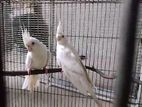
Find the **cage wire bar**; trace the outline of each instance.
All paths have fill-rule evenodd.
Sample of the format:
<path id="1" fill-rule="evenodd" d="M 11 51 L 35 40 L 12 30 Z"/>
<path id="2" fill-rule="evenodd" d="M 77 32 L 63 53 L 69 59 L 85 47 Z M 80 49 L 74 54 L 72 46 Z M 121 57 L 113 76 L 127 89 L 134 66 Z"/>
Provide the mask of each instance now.
<path id="1" fill-rule="evenodd" d="M 1 39 L 0 41 L 0 96 L 1 94 L 0 98 L 0 102 L 1 100 L 0 104 L 2 107 L 6 107 L 6 92 L 5 83 L 3 75 L 3 69 L 2 56 L 3 56 L 2 51 L 2 46 L 1 48 L 2 44 Z M 3 36 L 3 32 L 2 34 L 3 30 L 3 27 L 1 26 L 3 22 L 2 12 L 2 10 L 3 12 L 2 7 L 4 5 L 0 4 L 0 37 L 2 40 Z"/>
<path id="2" fill-rule="evenodd" d="M 118 83 L 116 91 L 117 95 L 116 100 L 116 107 L 128 107 L 129 97 L 131 88 L 132 80 L 132 75 L 135 52 L 135 47 L 136 31 L 136 27 L 138 14 L 139 4 L 139 0 L 134 0 L 136 1 L 130 0 L 126 0 L 125 3 L 124 7 L 123 18 L 122 23 L 123 23 L 121 28 L 122 30 L 122 32 L 120 38 L 120 48 L 121 50 L 119 54 L 120 54 L 119 59 L 120 57 L 119 63 L 120 65 L 118 66 L 119 74 Z"/>
<path id="3" fill-rule="evenodd" d="M 67 80 L 61 72 L 61 68 L 59 68 L 56 62 L 55 51 L 56 53 L 56 43 L 55 36 L 58 23 L 60 19 L 63 23 L 63 31 L 68 40 L 75 48 L 79 53 L 79 55 L 83 58 L 83 62 L 87 69 L 88 73 L 92 80 L 95 86 L 94 91 L 96 91 L 98 97 L 102 103 L 104 107 L 112 107 L 112 101 L 114 100 L 115 90 L 115 84 L 117 76 L 117 58 L 119 49 L 120 29 L 120 25 L 122 12 L 123 0 L 11 0 L 8 2 L 4 0 L 0 2 L 2 10 L 0 12 L 3 19 L 1 27 L 3 29 L 1 41 L 2 50 L 3 72 L 6 81 L 7 103 L 8 107 L 47 107 L 45 106 L 54 107 L 94 107 L 95 105 L 94 100 L 89 97 L 80 94 L 78 90 Z M 32 74 L 39 74 L 41 77 L 40 82 L 40 86 L 31 93 L 29 91 L 21 89 L 24 78 L 27 73 L 24 68 L 24 63 L 27 50 L 24 48 L 22 40 L 20 27 L 19 27 L 22 22 L 30 32 L 31 35 L 37 38 L 45 44 L 50 50 L 52 54 L 50 62 L 48 66 L 48 70 L 51 74 L 49 79 L 43 70 L 38 70 L 32 71 Z M 137 27 L 136 51 L 135 64 L 133 74 L 133 82 L 131 91 L 129 104 L 133 107 L 138 107 L 142 105 L 141 98 L 142 73 L 141 70 L 142 57 L 141 56 L 142 52 L 141 37 L 141 26 L 142 28 L 141 12 L 140 15 Z"/>

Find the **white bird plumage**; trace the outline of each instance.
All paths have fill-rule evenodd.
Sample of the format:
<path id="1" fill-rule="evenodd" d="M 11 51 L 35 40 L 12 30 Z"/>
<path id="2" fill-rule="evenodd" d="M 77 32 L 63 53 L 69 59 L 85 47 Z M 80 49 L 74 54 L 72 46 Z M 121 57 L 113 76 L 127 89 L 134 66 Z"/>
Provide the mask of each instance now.
<path id="1" fill-rule="evenodd" d="M 100 102 L 97 98 L 94 92 L 93 88 L 93 84 L 88 75 L 86 69 L 81 61 L 81 60 L 78 54 L 74 48 L 69 44 L 63 34 L 61 22 L 59 22 L 59 24 L 57 28 L 56 39 L 57 39 L 57 43 L 56 56 L 58 65 L 62 67 L 63 73 L 72 83 L 79 91 L 85 95 L 91 95 L 94 99 L 97 105 L 100 107 L 102 106 Z"/>
<path id="2" fill-rule="evenodd" d="M 27 70 L 29 74 L 31 70 L 34 69 L 42 69 L 46 67 L 47 66 L 50 55 L 50 51 L 47 49 L 46 45 L 45 45 L 37 39 L 35 38 L 30 36 L 30 34 L 26 28 L 25 27 L 22 31 L 22 36 L 25 47 L 29 50 L 28 51 L 25 62 L 26 71 Z M 22 89 L 27 89 L 31 91 L 33 91 L 35 87 L 37 87 L 39 84 L 39 75 L 30 75 L 26 76 L 26 77 L 23 84 Z"/>

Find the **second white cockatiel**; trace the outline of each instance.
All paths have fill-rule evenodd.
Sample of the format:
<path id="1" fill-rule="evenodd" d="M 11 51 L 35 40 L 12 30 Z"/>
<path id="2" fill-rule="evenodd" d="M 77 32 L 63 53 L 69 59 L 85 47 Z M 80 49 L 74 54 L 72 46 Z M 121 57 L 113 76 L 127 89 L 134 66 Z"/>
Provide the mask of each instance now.
<path id="1" fill-rule="evenodd" d="M 59 22 L 59 24 L 57 28 L 57 30 L 56 37 L 57 41 L 56 56 L 58 65 L 61 66 L 62 70 L 63 70 L 63 74 L 67 77 L 78 90 L 85 95 L 89 95 L 93 97 L 95 101 L 98 106 L 100 107 L 102 106 L 100 102 L 97 98 L 94 92 L 93 88 L 93 84 L 88 75 L 86 69 L 81 61 L 81 60 L 78 54 L 74 48 L 68 43 L 64 35 L 63 35 L 61 22 Z"/>
<path id="2" fill-rule="evenodd" d="M 47 49 L 46 45 L 45 45 L 37 39 L 33 37 L 30 36 L 30 34 L 26 28 L 23 28 L 22 31 L 22 36 L 24 44 L 28 51 L 25 62 L 25 65 L 26 69 L 28 72 L 30 74 L 30 71 L 34 69 L 42 69 L 46 67 L 47 66 L 50 55 L 50 51 Z M 39 75 L 28 75 L 27 77 L 26 75 L 26 77 L 23 84 L 22 89 L 27 89 L 31 91 L 33 91 L 35 87 L 37 87 L 39 83 Z"/>

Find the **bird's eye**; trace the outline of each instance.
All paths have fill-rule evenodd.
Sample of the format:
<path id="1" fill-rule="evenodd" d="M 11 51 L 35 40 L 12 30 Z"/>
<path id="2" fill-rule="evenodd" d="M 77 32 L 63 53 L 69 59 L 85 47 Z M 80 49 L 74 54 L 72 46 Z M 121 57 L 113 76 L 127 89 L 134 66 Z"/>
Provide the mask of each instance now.
<path id="1" fill-rule="evenodd" d="M 34 43 L 36 42 L 32 42 L 32 45 L 36 44 Z"/>
<path id="2" fill-rule="evenodd" d="M 62 35 L 62 38 L 64 38 L 64 35 Z"/>

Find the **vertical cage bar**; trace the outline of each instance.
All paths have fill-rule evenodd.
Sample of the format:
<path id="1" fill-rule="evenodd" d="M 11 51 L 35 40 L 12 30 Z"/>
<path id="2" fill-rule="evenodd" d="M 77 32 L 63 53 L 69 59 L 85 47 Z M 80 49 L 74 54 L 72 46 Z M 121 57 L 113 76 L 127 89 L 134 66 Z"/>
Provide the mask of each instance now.
<path id="1" fill-rule="evenodd" d="M 127 0 L 125 3 L 124 8 L 125 6 L 124 14 L 122 22 L 123 22 L 122 27 L 122 31 L 120 39 L 120 48 L 121 50 L 119 55 L 120 58 L 118 70 L 119 70 L 119 74 L 117 87 L 116 92 L 117 92 L 116 105 L 115 107 L 128 107 L 128 103 L 131 86 L 132 80 L 132 74 L 134 58 L 135 45 L 136 27 L 137 18 L 138 10 L 139 0 Z"/>
<path id="2" fill-rule="evenodd" d="M 3 19 L 4 21 L 3 16 L 3 4 L 1 1 L 0 4 L 1 2 L 0 7 L 0 103 L 1 107 L 6 107 L 6 92 L 4 80 L 2 74 L 3 76 L 3 67 L 2 54 L 3 56 L 2 51 L 2 44 L 1 40 L 4 38 L 3 31 L 4 26 L 3 23 Z"/>
<path id="3" fill-rule="evenodd" d="M 49 6 L 50 10 L 50 34 L 49 43 L 50 45 L 49 50 L 52 51 L 53 51 L 54 47 L 54 36 L 55 38 L 54 33 L 55 33 L 54 30 L 54 21 L 55 17 L 54 19 L 55 11 L 55 2 L 54 4 L 55 0 L 50 0 L 50 8 Z M 50 106 L 55 106 L 55 102 L 53 100 L 55 96 L 55 94 L 51 95 L 53 94 L 51 94 L 50 98 L 51 98 L 50 102 Z M 53 60 L 54 60 L 52 56 L 50 60 L 51 62 L 51 68 L 53 68 Z M 55 93 L 55 90 L 52 86 L 51 88 L 51 93 L 54 93 Z M 51 103 L 54 102 L 54 104 Z M 52 83 L 52 78 L 51 81 Z M 51 76 L 53 76 L 52 74 Z"/>

